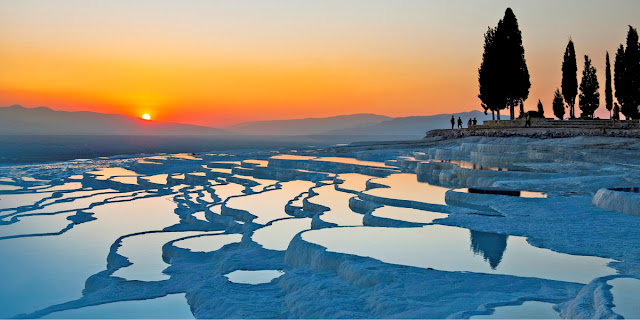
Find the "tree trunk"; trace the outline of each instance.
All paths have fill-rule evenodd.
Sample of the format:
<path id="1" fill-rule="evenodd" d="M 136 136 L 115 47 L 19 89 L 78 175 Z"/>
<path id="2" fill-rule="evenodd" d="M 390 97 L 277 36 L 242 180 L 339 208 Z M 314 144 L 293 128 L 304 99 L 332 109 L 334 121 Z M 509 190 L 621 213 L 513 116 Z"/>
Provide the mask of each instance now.
<path id="1" fill-rule="evenodd" d="M 513 120 L 515 119 L 515 113 L 514 106 L 513 95 L 511 92 L 510 94 L 509 102 L 510 106 L 510 119 Z"/>
<path id="2" fill-rule="evenodd" d="M 495 120 L 495 114 L 494 110 L 491 110 L 492 114 L 492 119 Z"/>
<path id="3" fill-rule="evenodd" d="M 570 118 L 573 119 L 575 118 L 574 107 L 575 102 L 571 104 L 570 107 Z"/>
<path id="4" fill-rule="evenodd" d="M 500 109 L 498 109 L 497 112 L 497 120 L 501 120 L 500 117 Z"/>

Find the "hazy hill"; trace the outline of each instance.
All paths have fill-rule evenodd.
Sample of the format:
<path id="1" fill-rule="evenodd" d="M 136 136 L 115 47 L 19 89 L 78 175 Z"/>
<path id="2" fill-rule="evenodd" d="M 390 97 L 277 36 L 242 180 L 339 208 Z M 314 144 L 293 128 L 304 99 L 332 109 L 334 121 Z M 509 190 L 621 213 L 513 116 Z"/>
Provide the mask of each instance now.
<path id="1" fill-rule="evenodd" d="M 338 130 L 333 130 L 325 132 L 325 134 L 338 135 L 362 135 L 366 136 L 377 135 L 386 135 L 391 136 L 395 135 L 412 136 L 419 138 L 423 137 L 428 130 L 451 128 L 450 121 L 452 114 L 441 114 L 429 116 L 418 116 L 395 118 L 391 118 L 379 123 L 360 126 Z M 472 111 L 468 112 L 455 113 L 455 118 L 457 123 L 458 116 L 462 118 L 464 127 L 466 128 L 468 119 L 474 117 L 478 120 L 478 124 L 482 124 L 483 120 L 491 120 L 491 114 L 485 115 L 480 111 Z"/>
<path id="2" fill-rule="evenodd" d="M 390 117 L 372 114 L 353 114 L 322 118 L 314 118 L 283 120 L 261 121 L 241 123 L 227 128 L 227 130 L 242 134 L 259 135 L 310 135 L 323 134 L 328 131 L 348 129 L 360 126 L 373 125 L 391 119 Z"/>
<path id="3" fill-rule="evenodd" d="M 192 125 L 166 122 L 148 121 L 128 116 L 115 114 L 105 114 L 85 111 L 75 112 L 57 111 L 44 107 L 28 108 L 16 105 L 0 108 L 0 135 L 7 135 L 207 135 L 225 133 L 221 129 Z"/>

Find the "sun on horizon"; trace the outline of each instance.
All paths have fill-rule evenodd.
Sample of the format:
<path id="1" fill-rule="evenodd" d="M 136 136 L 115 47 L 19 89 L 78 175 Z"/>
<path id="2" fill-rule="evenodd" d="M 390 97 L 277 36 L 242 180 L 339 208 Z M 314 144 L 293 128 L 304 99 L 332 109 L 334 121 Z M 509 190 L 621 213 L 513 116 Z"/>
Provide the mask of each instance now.
<path id="1" fill-rule="evenodd" d="M 144 114 L 140 117 L 144 120 L 148 120 L 149 121 L 151 120 L 151 116 L 147 113 Z"/>

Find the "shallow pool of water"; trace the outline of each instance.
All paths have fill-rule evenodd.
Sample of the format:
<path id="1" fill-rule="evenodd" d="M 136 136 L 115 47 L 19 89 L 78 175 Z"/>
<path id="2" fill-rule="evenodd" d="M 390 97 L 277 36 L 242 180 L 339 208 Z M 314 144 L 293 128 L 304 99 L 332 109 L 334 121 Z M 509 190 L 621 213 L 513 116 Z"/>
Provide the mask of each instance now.
<path id="1" fill-rule="evenodd" d="M 326 185 L 312 190 L 318 194 L 307 199 L 311 203 L 321 205 L 330 208 L 330 210 L 323 213 L 320 217 L 321 220 L 341 226 L 351 226 L 362 225 L 363 221 L 363 215 L 353 212 L 349 207 L 349 199 L 355 196 L 353 194 L 339 191 L 336 190 L 334 185 Z"/>
<path id="2" fill-rule="evenodd" d="M 125 301 L 111 303 L 52 313 L 42 318 L 57 319 L 160 319 L 194 319 L 184 294 L 173 294 L 163 297 L 154 299 Z"/>
<path id="3" fill-rule="evenodd" d="M 284 210 L 286 204 L 300 194 L 307 191 L 311 187 L 315 185 L 313 182 L 296 180 L 288 182 L 282 183 L 282 188 L 255 194 L 239 197 L 232 198 L 227 201 L 226 206 L 232 208 L 239 209 L 247 211 L 257 217 L 251 221 L 260 224 L 265 224 L 274 220 L 290 217 Z"/>
<path id="4" fill-rule="evenodd" d="M 346 173 L 337 175 L 336 180 L 340 180 L 342 181 L 338 186 L 339 188 L 355 192 L 360 192 L 366 190 L 366 182 L 373 177 L 370 176 L 356 173 Z"/>
<path id="5" fill-rule="evenodd" d="M 365 194 L 386 198 L 405 200 L 442 205 L 446 205 L 445 199 L 445 195 L 449 188 L 431 185 L 423 182 L 418 182 L 416 174 L 401 173 L 399 174 L 393 174 L 385 178 L 373 179 L 370 181 L 390 187 L 388 188 L 377 188 L 366 191 Z"/>
<path id="6" fill-rule="evenodd" d="M 24 238 L 0 240 L 0 282 L 2 286 L 0 293 L 0 318 L 8 318 L 19 313 L 32 312 L 41 308 L 79 298 L 85 286 L 86 278 L 105 269 L 107 256 L 114 241 L 122 235 L 151 230 L 159 230 L 179 222 L 178 216 L 173 213 L 175 206 L 166 197 L 139 199 L 127 202 L 112 203 L 90 209 L 98 220 L 76 226 L 68 232 L 58 236 Z"/>
<path id="7" fill-rule="evenodd" d="M 283 251 L 287 249 L 288 245 L 295 235 L 302 231 L 311 229 L 311 218 L 290 218 L 276 221 L 269 225 L 256 230 L 252 236 L 252 240 L 261 245 L 266 249 Z"/>
<path id="8" fill-rule="evenodd" d="M 553 309 L 553 303 L 534 301 L 526 301 L 520 305 L 515 305 L 496 307 L 494 312 L 489 315 L 479 315 L 470 317 L 470 319 L 561 319 L 560 314 Z"/>
<path id="9" fill-rule="evenodd" d="M 10 185 L 0 184 L 0 191 L 12 191 L 22 189 L 22 187 L 18 186 Z"/>
<path id="10" fill-rule="evenodd" d="M 362 166 L 375 167 L 383 168 L 398 169 L 395 167 L 388 166 L 383 162 L 368 161 L 358 160 L 354 158 L 334 157 L 321 157 L 310 160 L 312 161 L 330 162 L 334 163 L 349 164 Z"/>
<path id="11" fill-rule="evenodd" d="M 121 277 L 128 280 L 151 281 L 157 281 L 169 279 L 168 275 L 161 272 L 169 266 L 169 265 L 162 260 L 162 246 L 168 242 L 179 238 L 202 234 L 206 232 L 161 232 L 155 233 L 141 234 L 125 238 L 116 252 L 125 257 L 133 264 L 118 270 L 111 275 L 117 277 Z"/>
<path id="12" fill-rule="evenodd" d="M 249 284 L 255 285 L 258 284 L 268 283 L 284 274 L 284 272 L 279 270 L 237 270 L 225 275 L 229 280 L 229 281 L 234 283 Z"/>
<path id="13" fill-rule="evenodd" d="M 612 286 L 611 291 L 613 298 L 613 304 L 615 305 L 612 310 L 626 319 L 640 319 L 640 306 L 639 302 L 640 296 L 640 279 L 630 278 L 617 278 L 609 281 L 607 283 Z"/>
<path id="14" fill-rule="evenodd" d="M 373 216 L 402 221 L 417 223 L 429 223 L 433 222 L 433 220 L 447 217 L 447 214 L 440 213 L 409 208 L 404 208 L 388 206 L 384 206 L 374 210 L 372 213 Z"/>
<path id="15" fill-rule="evenodd" d="M 307 241 L 321 245 L 330 251 L 370 257 L 389 263 L 418 267 L 450 271 L 466 271 L 484 273 L 501 274 L 582 283 L 587 283 L 597 277 L 618 273 L 613 269 L 605 265 L 613 260 L 593 257 L 569 255 L 535 247 L 527 243 L 526 238 L 473 231 L 462 228 L 437 225 L 430 225 L 419 228 L 349 227 L 314 230 L 303 233 L 302 238 Z"/>
<path id="16" fill-rule="evenodd" d="M 101 168 L 95 171 L 86 172 L 89 174 L 99 176 L 95 178 L 98 180 L 105 180 L 115 176 L 135 176 L 139 174 L 131 170 L 119 167 L 110 167 L 106 168 Z"/>
<path id="17" fill-rule="evenodd" d="M 242 234 L 222 234 L 215 232 L 210 234 L 197 237 L 192 237 L 174 242 L 174 246 L 185 249 L 187 249 L 193 252 L 211 252 L 216 251 L 226 245 L 233 243 L 239 243 L 242 238 Z"/>

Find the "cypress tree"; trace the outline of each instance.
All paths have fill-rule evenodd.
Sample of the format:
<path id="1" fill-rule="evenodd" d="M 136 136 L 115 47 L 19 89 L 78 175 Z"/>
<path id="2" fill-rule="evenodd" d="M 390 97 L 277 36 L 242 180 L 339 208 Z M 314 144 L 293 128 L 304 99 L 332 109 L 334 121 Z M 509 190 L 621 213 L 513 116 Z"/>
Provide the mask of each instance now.
<path id="1" fill-rule="evenodd" d="M 614 76 L 615 96 L 620 106 L 625 104 L 626 91 L 625 84 L 625 78 L 624 55 L 624 48 L 622 43 L 617 50 L 614 63 Z"/>
<path id="2" fill-rule="evenodd" d="M 584 55 L 585 61 L 580 87 L 579 104 L 582 113 L 581 117 L 591 117 L 592 119 L 595 111 L 599 106 L 600 101 L 599 86 L 596 73 L 596 69 L 592 66 L 591 61 L 587 55 Z"/>
<path id="3" fill-rule="evenodd" d="M 537 106 L 538 111 L 537 109 L 537 111 L 541 117 L 544 117 L 544 111 L 543 106 L 540 100 L 539 99 Z"/>
<path id="4" fill-rule="evenodd" d="M 621 111 L 627 118 L 631 119 L 638 118 L 638 108 L 640 105 L 640 48 L 637 30 L 630 25 L 627 35 L 626 49 L 621 43 L 616 54 L 616 58 L 614 64 L 614 75 L 615 95 L 620 105 Z"/>
<path id="5" fill-rule="evenodd" d="M 610 60 L 608 50 L 606 53 L 606 72 L 605 93 L 605 103 L 606 108 L 610 113 L 610 117 L 612 116 L 611 112 L 613 107 L 612 83 L 611 75 L 611 71 Z"/>
<path id="6" fill-rule="evenodd" d="M 575 107 L 575 99 L 578 92 L 577 69 L 577 64 L 574 44 L 570 38 L 565 51 L 562 66 L 562 94 L 569 108 L 569 118 L 575 118 L 574 105 Z"/>
<path id="7" fill-rule="evenodd" d="M 515 118 L 514 110 L 515 104 L 519 101 L 525 101 L 528 97 L 531 84 L 525 57 L 525 51 L 522 44 L 522 37 L 516 17 L 511 8 L 507 8 L 503 19 L 499 21 L 495 35 L 497 44 L 501 58 L 500 69 L 500 78 L 506 94 L 505 98 L 510 107 L 510 116 L 512 120 Z"/>
<path id="8" fill-rule="evenodd" d="M 481 65 L 478 70 L 479 90 L 480 92 L 478 96 L 482 102 L 484 109 L 497 112 L 497 119 L 500 120 L 500 110 L 506 108 L 506 101 L 503 87 L 501 85 L 501 81 L 497 70 L 500 68 L 500 56 L 499 49 L 496 44 L 496 28 L 488 28 L 485 36 L 483 57 Z"/>
<path id="9" fill-rule="evenodd" d="M 634 119 L 638 118 L 638 108 L 640 105 L 640 48 L 637 30 L 630 25 L 627 36 L 627 41 L 624 56 L 624 66 L 625 70 L 624 77 L 626 96 L 625 101 L 625 105 L 622 106 L 625 116 L 629 115 L 629 117 Z"/>
<path id="10" fill-rule="evenodd" d="M 516 18 L 511 9 L 507 8 L 503 19 L 498 22 L 498 26 L 494 28 L 489 28 L 485 35 L 483 59 L 478 71 L 479 87 L 479 97 L 489 110 L 496 111 L 500 121 L 500 111 L 510 105 L 511 120 L 514 118 L 514 105 L 520 101 L 524 101 L 528 98 L 530 83 L 528 70 L 525 60 L 521 34 Z"/>
<path id="11" fill-rule="evenodd" d="M 556 89 L 552 105 L 554 114 L 560 121 L 564 118 L 565 110 L 565 106 L 564 104 L 562 95 L 559 89 Z"/>

